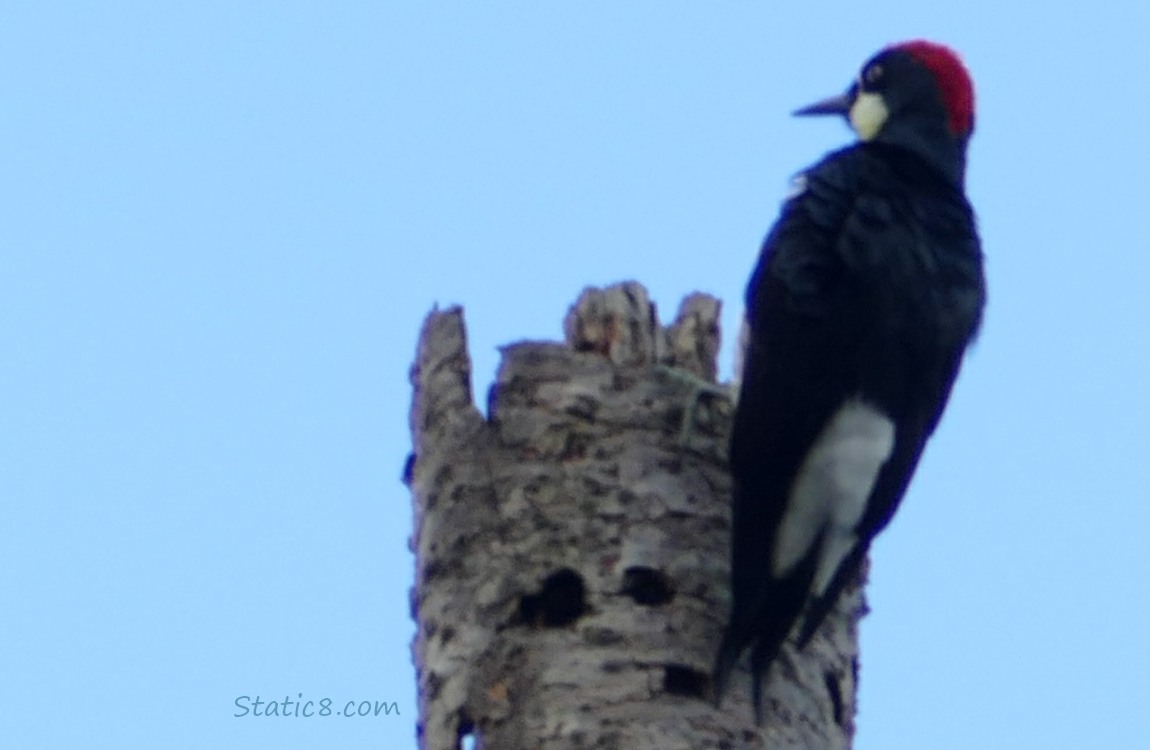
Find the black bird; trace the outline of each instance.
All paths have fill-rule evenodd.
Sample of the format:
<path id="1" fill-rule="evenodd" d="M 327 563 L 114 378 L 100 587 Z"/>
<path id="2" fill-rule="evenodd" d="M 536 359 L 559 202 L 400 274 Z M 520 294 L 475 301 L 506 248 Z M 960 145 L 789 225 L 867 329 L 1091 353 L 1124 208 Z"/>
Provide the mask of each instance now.
<path id="1" fill-rule="evenodd" d="M 747 348 L 730 449 L 733 482 L 732 609 L 714 668 L 714 698 L 719 704 L 732 668 L 746 648 L 751 647 L 752 695 L 758 722 L 762 723 L 762 681 L 793 628 L 800 648 L 809 641 L 866 555 L 872 538 L 890 521 L 910 481 L 925 444 L 939 422 L 966 349 L 979 329 L 985 298 L 982 256 L 973 213 L 964 193 L 965 154 L 974 123 L 973 85 L 960 58 L 948 48 L 924 40 L 888 46 L 868 61 L 846 93 L 797 111 L 796 115 L 845 115 L 860 141 L 829 155 L 797 178 L 796 189 L 764 243 L 746 293 Z"/>

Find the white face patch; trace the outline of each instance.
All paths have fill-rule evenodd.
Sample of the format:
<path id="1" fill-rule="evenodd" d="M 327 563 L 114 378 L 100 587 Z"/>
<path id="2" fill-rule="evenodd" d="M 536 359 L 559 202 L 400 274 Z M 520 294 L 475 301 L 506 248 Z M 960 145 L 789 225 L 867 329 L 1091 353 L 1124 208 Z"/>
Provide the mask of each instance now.
<path id="1" fill-rule="evenodd" d="M 888 118 L 889 112 L 881 94 L 860 91 L 849 111 L 849 119 L 852 127 L 862 141 L 870 141 L 878 134 Z"/>
<path id="2" fill-rule="evenodd" d="M 824 591 L 837 568 L 856 543 L 855 528 L 862 517 L 879 472 L 893 450 L 895 435 L 894 422 L 875 407 L 853 398 L 842 405 L 817 438 L 803 463 L 791 489 L 775 543 L 771 573 L 776 579 L 785 576 L 808 554 L 812 546 L 822 537 L 817 559 L 814 586 L 815 594 Z"/>

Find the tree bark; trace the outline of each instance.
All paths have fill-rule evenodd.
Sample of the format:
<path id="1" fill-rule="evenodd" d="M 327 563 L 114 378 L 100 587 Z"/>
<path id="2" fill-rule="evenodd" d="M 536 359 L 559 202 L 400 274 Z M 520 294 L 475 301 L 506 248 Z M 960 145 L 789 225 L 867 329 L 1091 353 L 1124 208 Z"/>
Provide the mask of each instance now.
<path id="1" fill-rule="evenodd" d="M 414 498 L 416 577 L 412 606 L 418 628 L 413 647 L 419 682 L 419 743 L 423 750 L 453 750 L 469 734 L 478 748 L 617 748 L 621 750 L 727 748 L 848 748 L 854 727 L 858 619 L 864 607 L 859 585 L 847 591 L 815 640 L 801 653 L 787 647 L 772 672 L 767 691 L 767 726 L 760 730 L 753 723 L 746 672 L 737 672 L 721 711 L 710 700 L 710 668 L 729 606 L 729 483 L 725 450 L 733 407 L 728 389 L 713 385 L 719 338 L 719 301 L 699 293 L 686 299 L 674 324 L 663 329 L 642 285 L 629 283 L 585 291 L 565 320 L 566 343 L 522 342 L 506 347 L 485 419 L 473 403 L 462 309 L 434 310 L 425 320 L 411 377 L 414 391 L 411 419 L 414 450 L 407 477 Z"/>

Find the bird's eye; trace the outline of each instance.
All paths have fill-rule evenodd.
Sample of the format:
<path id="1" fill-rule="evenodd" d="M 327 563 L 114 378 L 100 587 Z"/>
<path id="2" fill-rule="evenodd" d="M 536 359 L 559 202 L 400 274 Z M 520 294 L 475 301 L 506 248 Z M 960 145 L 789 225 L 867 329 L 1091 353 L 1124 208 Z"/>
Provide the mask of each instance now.
<path id="1" fill-rule="evenodd" d="M 870 86 L 877 85 L 882 79 L 884 72 L 882 65 L 876 64 L 868 67 L 863 76 L 864 83 Z"/>

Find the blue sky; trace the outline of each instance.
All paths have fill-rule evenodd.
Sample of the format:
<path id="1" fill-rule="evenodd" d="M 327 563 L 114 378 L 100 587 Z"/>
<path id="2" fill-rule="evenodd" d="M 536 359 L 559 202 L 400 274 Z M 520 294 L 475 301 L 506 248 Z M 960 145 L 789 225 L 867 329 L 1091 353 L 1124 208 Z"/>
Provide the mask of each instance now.
<path id="1" fill-rule="evenodd" d="M 735 330 L 744 283 L 792 173 L 850 139 L 842 123 L 790 119 L 791 109 L 845 88 L 864 59 L 887 42 L 926 36 L 961 50 L 978 83 L 978 125 L 970 156 L 969 189 L 984 237 L 991 297 L 985 327 L 899 517 L 876 545 L 864 639 L 858 750 L 1127 746 L 1140 739 L 1150 669 L 1146 484 L 1150 309 L 1145 128 L 1145 4 L 1119 3 L 1093 8 L 982 0 L 944 6 L 882 0 L 872 3 L 321 3 L 8 3 L 0 13 L 0 667 L 2 747 L 414 747 L 409 495 L 398 479 L 409 445 L 407 376 L 420 320 L 433 304 L 465 304 L 481 402 L 497 363 L 496 346 L 523 338 L 559 338 L 562 315 L 583 286 L 639 278 L 667 317 L 696 288 L 722 297 L 727 332 Z M 235 719 L 237 697 L 301 695 L 312 700 L 396 702 L 399 717 Z"/>

